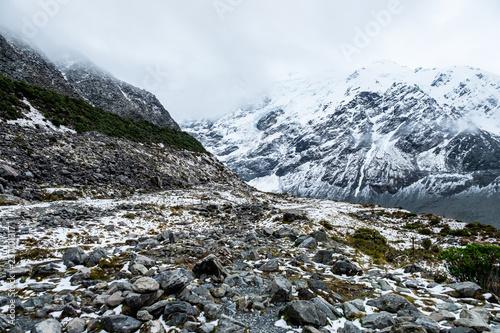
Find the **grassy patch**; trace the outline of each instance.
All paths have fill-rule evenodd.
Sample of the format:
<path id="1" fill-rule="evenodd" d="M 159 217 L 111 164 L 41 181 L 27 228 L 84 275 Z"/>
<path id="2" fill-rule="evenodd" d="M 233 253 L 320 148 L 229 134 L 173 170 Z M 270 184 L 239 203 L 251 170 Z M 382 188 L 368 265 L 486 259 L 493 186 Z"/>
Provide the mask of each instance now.
<path id="1" fill-rule="evenodd" d="M 173 148 L 190 150 L 196 152 L 207 153 L 200 142 L 185 132 L 175 130 L 168 127 L 161 127 L 145 121 L 138 121 L 127 119 L 95 107 L 79 99 L 68 97 L 49 90 L 27 84 L 25 82 L 15 81 L 0 75 L 0 119 L 13 120 L 23 117 L 20 109 L 27 107 L 21 101 L 24 97 L 57 127 L 63 125 L 73 129 L 79 133 L 93 131 L 99 132 L 109 136 L 124 138 L 132 141 L 146 143 L 162 143 Z"/>

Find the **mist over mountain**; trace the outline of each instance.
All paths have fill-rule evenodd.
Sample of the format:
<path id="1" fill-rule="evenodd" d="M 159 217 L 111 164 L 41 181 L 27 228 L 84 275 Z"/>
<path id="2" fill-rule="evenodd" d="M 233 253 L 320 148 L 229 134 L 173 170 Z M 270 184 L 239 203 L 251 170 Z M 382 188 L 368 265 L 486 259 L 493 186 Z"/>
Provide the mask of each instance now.
<path id="1" fill-rule="evenodd" d="M 330 76 L 320 79 L 291 79 L 280 82 L 267 96 L 216 121 L 199 121 L 186 124 L 187 131 L 194 135 L 208 149 L 246 181 L 262 190 L 361 203 L 373 203 L 388 206 L 400 206 L 414 211 L 443 214 L 469 221 L 477 220 L 497 225 L 500 211 L 498 206 L 500 178 L 500 77 L 472 67 L 456 67 L 413 70 L 390 62 L 380 62 L 356 71 L 346 78 Z"/>

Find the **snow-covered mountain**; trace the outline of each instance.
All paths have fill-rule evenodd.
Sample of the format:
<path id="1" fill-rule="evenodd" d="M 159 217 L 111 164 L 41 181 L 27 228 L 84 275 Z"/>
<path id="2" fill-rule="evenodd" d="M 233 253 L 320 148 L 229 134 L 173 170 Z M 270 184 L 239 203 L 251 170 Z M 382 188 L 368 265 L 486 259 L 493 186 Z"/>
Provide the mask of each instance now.
<path id="1" fill-rule="evenodd" d="M 457 67 L 413 70 L 393 63 L 382 62 L 356 71 L 345 79 L 331 75 L 319 80 L 291 79 L 280 82 L 263 98 L 216 121 L 201 121 L 184 124 L 184 128 L 247 182 L 263 190 L 355 202 L 374 203 L 389 206 L 401 206 L 411 210 L 442 214 L 466 220 L 477 220 L 498 225 L 500 221 L 500 104 L 500 77 L 475 68 Z"/>
<path id="2" fill-rule="evenodd" d="M 107 111 L 135 120 L 145 120 L 160 126 L 167 126 L 180 131 L 179 126 L 160 102 L 152 93 L 129 84 L 118 79 L 111 74 L 99 68 L 84 56 L 70 50 L 49 57 L 42 51 L 26 43 L 15 35 L 6 31 L 0 31 L 0 74 L 9 77 L 14 80 L 19 80 L 67 95 L 71 97 L 80 98 L 93 105 Z"/>

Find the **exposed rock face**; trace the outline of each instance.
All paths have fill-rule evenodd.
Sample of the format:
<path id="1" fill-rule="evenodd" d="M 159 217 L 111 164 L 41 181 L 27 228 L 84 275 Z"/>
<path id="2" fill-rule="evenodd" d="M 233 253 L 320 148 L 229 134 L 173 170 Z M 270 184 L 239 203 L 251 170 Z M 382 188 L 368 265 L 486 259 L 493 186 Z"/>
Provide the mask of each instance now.
<path id="1" fill-rule="evenodd" d="M 344 81 L 333 76 L 322 80 L 305 80 L 293 79 L 282 83 L 264 99 L 213 122 L 205 121 L 185 124 L 184 128 L 201 142 L 244 180 L 262 190 L 363 203 L 373 203 L 385 206 L 401 206 L 412 211 L 422 211 L 446 215 L 464 220 L 497 223 L 500 207 L 493 203 L 500 200 L 498 188 L 500 181 L 500 78 L 475 68 L 458 67 L 415 71 L 392 64 L 379 64 L 357 71 Z M 440 81 L 443 75 L 448 79 Z"/>
<path id="2" fill-rule="evenodd" d="M 75 98 L 83 99 L 91 104 L 104 110 L 128 118 L 136 120 L 145 120 L 160 126 L 167 126 L 180 131 L 180 128 L 167 111 L 153 94 L 149 92 L 119 80 L 109 73 L 99 68 L 83 56 L 72 52 L 62 59 L 56 59 L 56 65 L 41 51 L 36 49 L 22 41 L 16 36 L 4 32 L 0 37 L 0 73 L 14 80 L 22 81 L 54 91 Z"/>

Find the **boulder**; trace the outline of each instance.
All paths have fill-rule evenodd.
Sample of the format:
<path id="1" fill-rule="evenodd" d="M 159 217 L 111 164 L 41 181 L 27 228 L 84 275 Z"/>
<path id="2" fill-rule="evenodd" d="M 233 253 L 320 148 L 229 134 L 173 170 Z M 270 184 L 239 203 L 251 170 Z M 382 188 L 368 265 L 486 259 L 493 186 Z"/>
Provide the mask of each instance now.
<path id="1" fill-rule="evenodd" d="M 13 168 L 10 166 L 5 164 L 0 166 L 0 177 L 5 179 L 8 180 L 15 180 L 19 177 L 19 173 Z"/>
<path id="2" fill-rule="evenodd" d="M 402 322 L 392 326 L 391 333 L 426 333 L 426 329 L 423 327 L 417 324 L 410 322 Z"/>
<path id="3" fill-rule="evenodd" d="M 49 319 L 35 324 L 31 331 L 31 333 L 61 333 L 62 331 L 62 327 L 59 321 L 58 321 L 54 319 Z"/>
<path id="4" fill-rule="evenodd" d="M 86 260 L 85 265 L 85 266 L 90 267 L 97 265 L 101 259 L 106 257 L 107 255 L 106 251 L 105 251 L 101 249 L 97 249 L 90 253 L 90 254 Z"/>
<path id="5" fill-rule="evenodd" d="M 346 318 L 351 319 L 362 315 L 362 312 L 353 304 L 349 302 L 344 302 L 346 303 L 343 303 L 342 307 L 344 311 L 344 314 Z"/>
<path id="6" fill-rule="evenodd" d="M 223 266 L 219 259 L 214 255 L 210 254 L 201 261 L 195 264 L 192 270 L 195 275 L 199 276 L 205 274 L 209 276 L 216 276 L 220 278 L 224 278 L 229 275 L 227 271 Z"/>
<path id="7" fill-rule="evenodd" d="M 141 333 L 166 333 L 165 329 L 162 324 L 160 320 L 151 320 L 147 322 L 146 322 L 141 330 Z"/>
<path id="8" fill-rule="evenodd" d="M 155 260 L 152 259 L 146 256 L 134 253 L 132 253 L 131 258 L 129 264 L 129 269 L 135 264 L 139 264 L 144 265 L 144 266 L 149 268 L 155 265 L 156 264 Z"/>
<path id="9" fill-rule="evenodd" d="M 232 318 L 225 315 L 222 315 L 220 319 L 219 320 L 218 325 L 215 332 L 218 333 L 242 333 L 246 332 L 246 325 Z"/>
<path id="10" fill-rule="evenodd" d="M 417 324 L 425 328 L 427 332 L 428 333 L 439 333 L 440 331 L 440 325 L 435 320 L 428 317 L 420 317 L 414 322 Z"/>
<path id="11" fill-rule="evenodd" d="M 203 305 L 203 310 L 206 317 L 210 319 L 219 319 L 222 314 L 224 310 L 224 306 L 220 304 L 217 304 L 213 302 L 208 302 Z"/>
<path id="12" fill-rule="evenodd" d="M 327 318 L 325 314 L 311 301 L 303 300 L 296 300 L 298 301 L 293 301 L 287 304 L 285 308 L 282 310 L 283 314 L 287 317 L 290 323 L 301 326 L 306 325 L 311 325 L 315 327 L 323 326 L 327 323 Z"/>
<path id="13" fill-rule="evenodd" d="M 355 275 L 362 275 L 362 270 L 351 263 L 344 261 L 338 261 L 333 264 L 331 271 L 335 274 L 340 275 L 354 276 Z"/>
<path id="14" fill-rule="evenodd" d="M 132 286 L 133 290 L 138 293 L 142 294 L 155 292 L 160 288 L 160 284 L 154 279 L 149 277 L 141 277 L 135 281 Z"/>
<path id="15" fill-rule="evenodd" d="M 106 300 L 106 304 L 110 307 L 113 308 L 119 305 L 123 302 L 125 298 L 122 296 L 122 292 L 120 291 L 118 291 L 109 296 L 110 297 Z"/>
<path id="16" fill-rule="evenodd" d="M 155 276 L 154 278 L 160 285 L 167 295 L 174 294 L 178 293 L 184 289 L 187 284 L 195 278 L 191 272 L 184 269 L 176 269 L 178 270 L 168 271 L 162 272 Z"/>
<path id="17" fill-rule="evenodd" d="M 459 297 L 466 298 L 471 297 L 475 297 L 476 294 L 480 292 L 481 288 L 480 286 L 475 283 L 471 282 L 461 282 L 463 283 L 458 283 L 447 285 L 447 287 L 449 287 L 455 290 L 459 296 Z"/>
<path id="18" fill-rule="evenodd" d="M 405 273 L 409 273 L 422 272 L 424 271 L 423 267 L 415 263 L 411 264 L 409 264 L 405 266 L 404 271 Z"/>
<path id="19" fill-rule="evenodd" d="M 184 313 L 188 315 L 198 316 L 198 311 L 193 306 L 186 302 L 180 301 L 172 301 L 174 302 L 170 302 L 166 303 L 164 310 L 164 314 L 167 319 L 172 315 L 178 313 Z"/>
<path id="20" fill-rule="evenodd" d="M 142 322 L 134 318 L 124 315 L 111 315 L 102 317 L 102 323 L 105 330 L 109 332 L 120 333 L 131 333 L 136 331 L 142 326 Z"/>
<path id="21" fill-rule="evenodd" d="M 314 238 L 317 242 L 324 242 L 328 241 L 328 236 L 325 230 L 319 230 L 311 233 L 310 236 Z"/>
<path id="22" fill-rule="evenodd" d="M 75 318 L 68 322 L 68 323 L 65 328 L 67 333 L 81 333 L 85 331 L 86 327 L 85 321 L 83 319 L 79 318 Z"/>
<path id="23" fill-rule="evenodd" d="M 327 265 L 332 263 L 333 261 L 333 253 L 335 253 L 331 250 L 319 250 L 314 256 L 312 260 L 313 261 L 317 263 L 319 263 Z"/>
<path id="24" fill-rule="evenodd" d="M 64 263 L 67 267 L 72 267 L 76 265 L 81 265 L 85 263 L 85 261 L 88 257 L 84 250 L 78 247 L 74 248 L 72 248 L 65 251 L 62 258 Z"/>
<path id="25" fill-rule="evenodd" d="M 292 285 L 283 275 L 277 275 L 273 280 L 271 284 L 271 289 L 270 293 L 271 297 L 271 302 L 275 303 L 280 302 L 289 302 L 292 298 Z"/>
<path id="26" fill-rule="evenodd" d="M 308 237 L 300 243 L 298 247 L 301 248 L 307 248 L 312 249 L 317 247 L 317 243 L 314 237 Z"/>
<path id="27" fill-rule="evenodd" d="M 278 271 L 279 269 L 279 264 L 277 259 L 271 259 L 265 263 L 258 268 L 264 272 L 271 272 Z"/>
<path id="28" fill-rule="evenodd" d="M 363 333 L 361 332 L 363 331 L 350 321 L 346 321 L 343 327 L 338 330 L 338 333 Z"/>
<path id="29" fill-rule="evenodd" d="M 376 307 L 382 311 L 386 311 L 392 313 L 396 313 L 400 310 L 410 306 L 414 307 L 407 299 L 402 296 L 392 293 L 388 293 L 377 298 L 368 300 L 367 305 Z"/>
<path id="30" fill-rule="evenodd" d="M 339 310 L 337 309 L 332 305 L 326 301 L 321 297 L 316 297 L 309 300 L 314 303 L 318 309 L 322 311 L 327 317 L 329 319 L 333 321 L 338 319 L 336 314 Z"/>
<path id="31" fill-rule="evenodd" d="M 362 318 L 361 320 L 363 327 L 374 329 L 382 329 L 387 327 L 392 326 L 396 323 L 393 317 L 390 313 L 385 311 L 381 311 L 381 312 L 368 315 Z"/>

